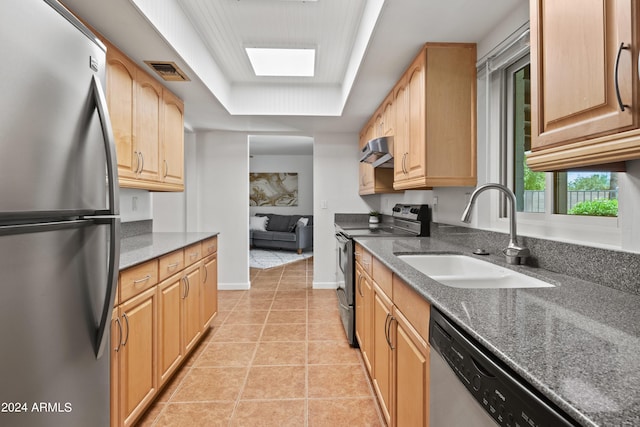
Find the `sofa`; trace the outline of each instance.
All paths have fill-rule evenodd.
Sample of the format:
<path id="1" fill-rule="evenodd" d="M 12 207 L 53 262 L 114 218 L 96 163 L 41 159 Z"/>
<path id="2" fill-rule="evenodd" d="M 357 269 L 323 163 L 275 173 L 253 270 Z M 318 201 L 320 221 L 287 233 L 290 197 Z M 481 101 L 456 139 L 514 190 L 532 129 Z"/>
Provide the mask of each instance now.
<path id="1" fill-rule="evenodd" d="M 313 248 L 313 215 L 281 215 L 269 213 L 258 213 L 254 216 L 250 217 L 250 247 L 295 250 L 300 254 L 304 250 Z"/>

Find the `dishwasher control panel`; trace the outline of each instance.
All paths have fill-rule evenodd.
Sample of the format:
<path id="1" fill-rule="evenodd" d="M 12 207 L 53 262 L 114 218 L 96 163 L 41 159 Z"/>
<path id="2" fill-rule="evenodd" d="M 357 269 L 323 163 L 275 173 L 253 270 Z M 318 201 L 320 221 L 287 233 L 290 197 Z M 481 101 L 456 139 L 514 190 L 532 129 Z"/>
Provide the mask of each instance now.
<path id="1" fill-rule="evenodd" d="M 499 426 L 518 427 L 567 426 L 577 425 L 572 420 L 538 395 L 527 383 L 467 334 L 432 307 L 429 340 L 432 349 L 439 353 L 471 395 L 494 420 Z"/>

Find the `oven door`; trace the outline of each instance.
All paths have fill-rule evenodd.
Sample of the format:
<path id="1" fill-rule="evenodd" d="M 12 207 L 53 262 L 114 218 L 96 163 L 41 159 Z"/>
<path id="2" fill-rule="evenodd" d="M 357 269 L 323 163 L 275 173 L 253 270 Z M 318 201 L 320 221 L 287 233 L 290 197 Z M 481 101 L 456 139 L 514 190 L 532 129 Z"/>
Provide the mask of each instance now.
<path id="1" fill-rule="evenodd" d="M 341 233 L 336 233 L 337 251 L 337 279 L 338 283 L 337 294 L 339 305 L 339 309 L 341 320 L 343 324 L 348 342 L 352 346 L 357 346 L 355 335 L 355 307 L 354 296 L 355 296 L 353 268 L 354 264 L 353 251 L 353 240 Z"/>
<path id="2" fill-rule="evenodd" d="M 345 295 L 346 299 L 344 300 L 348 306 L 354 305 L 354 275 L 353 240 L 341 233 L 336 233 L 337 251 L 337 264 L 338 268 L 337 272 L 338 292 L 342 291 Z"/>

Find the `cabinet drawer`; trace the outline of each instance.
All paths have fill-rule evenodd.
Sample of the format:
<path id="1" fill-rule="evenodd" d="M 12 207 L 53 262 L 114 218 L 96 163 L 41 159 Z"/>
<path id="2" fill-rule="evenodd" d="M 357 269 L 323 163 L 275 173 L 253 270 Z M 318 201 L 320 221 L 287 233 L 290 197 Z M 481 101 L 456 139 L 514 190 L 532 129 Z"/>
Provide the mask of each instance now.
<path id="1" fill-rule="evenodd" d="M 394 303 L 425 342 L 429 343 L 430 304 L 421 296 L 394 274 L 392 283 L 393 285 L 393 301 Z"/>
<path id="2" fill-rule="evenodd" d="M 202 256 L 205 257 L 213 254 L 217 252 L 217 237 L 213 237 L 208 239 L 201 242 L 202 248 Z"/>
<path id="3" fill-rule="evenodd" d="M 392 296 L 392 272 L 376 258 L 372 257 L 372 275 L 373 279 L 378 285 L 388 296 Z"/>
<path id="4" fill-rule="evenodd" d="M 184 252 L 182 248 L 159 258 L 159 281 L 161 281 L 180 271 L 184 268 Z"/>
<path id="5" fill-rule="evenodd" d="M 202 257 L 202 247 L 201 242 L 188 246 L 184 250 L 184 258 L 185 268 L 199 261 Z"/>
<path id="6" fill-rule="evenodd" d="M 158 280 L 158 260 L 154 259 L 128 269 L 120 273 L 120 303 L 122 303 L 145 290 L 157 284 Z"/>
<path id="7" fill-rule="evenodd" d="M 361 265 L 361 266 L 367 274 L 371 275 L 372 271 L 372 255 L 360 245 L 356 243 L 354 252 L 355 256 L 355 261 Z"/>

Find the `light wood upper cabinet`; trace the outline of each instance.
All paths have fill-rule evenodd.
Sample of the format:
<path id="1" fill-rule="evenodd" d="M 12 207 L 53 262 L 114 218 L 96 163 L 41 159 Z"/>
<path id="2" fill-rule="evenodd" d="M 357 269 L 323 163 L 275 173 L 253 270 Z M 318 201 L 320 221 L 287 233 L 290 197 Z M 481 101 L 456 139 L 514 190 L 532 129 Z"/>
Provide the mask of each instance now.
<path id="1" fill-rule="evenodd" d="M 161 128 L 163 132 L 162 136 L 161 163 L 161 176 L 163 182 L 182 186 L 184 181 L 184 104 L 180 99 L 167 90 L 163 90 L 163 111 Z"/>
<path id="2" fill-rule="evenodd" d="M 393 188 L 393 168 L 374 168 L 371 164 L 359 162 L 359 194 L 364 195 L 386 193 L 396 192 Z M 382 129 L 382 115 L 378 115 L 379 123 L 376 125 L 375 117 L 363 128 L 360 134 L 359 145 L 359 154 L 358 159 L 361 155 L 362 149 L 370 140 L 382 135 L 377 135 L 376 129 Z"/>
<path id="3" fill-rule="evenodd" d="M 137 152 L 141 159 L 138 173 L 141 178 L 153 181 L 158 181 L 160 176 L 159 173 L 160 138 L 161 134 L 160 123 L 162 108 L 162 85 L 145 73 L 138 70 L 136 77 L 137 81 L 136 102 L 136 133 L 135 137 Z"/>
<path id="4" fill-rule="evenodd" d="M 184 191 L 184 106 L 182 101 L 110 43 L 106 40 L 107 50 L 107 85 L 106 95 L 116 143 L 120 187 L 145 189 L 160 191 Z"/>
<path id="5" fill-rule="evenodd" d="M 106 73 L 107 79 L 106 84 L 107 88 L 106 97 L 116 146 L 119 176 L 131 178 L 135 177 L 140 160 L 137 156 L 134 140 L 134 121 L 136 82 L 135 83 L 136 66 L 126 56 L 109 44 L 107 44 L 108 49 Z"/>
<path id="6" fill-rule="evenodd" d="M 472 186 L 476 184 L 476 44 L 450 43 L 427 43 L 414 60 L 394 89 L 396 116 L 395 172 L 394 189 L 410 189 L 449 186 Z"/>
<path id="7" fill-rule="evenodd" d="M 562 0 L 535 0 L 530 2 L 531 50 L 532 152 L 526 161 L 533 170 L 554 170 L 616 162 L 640 157 L 638 58 L 639 29 L 638 20 L 639 7 L 637 2 L 629 0 L 604 0 L 585 2 Z"/>

